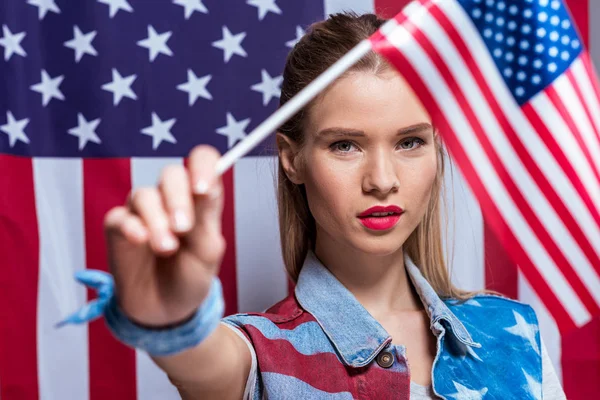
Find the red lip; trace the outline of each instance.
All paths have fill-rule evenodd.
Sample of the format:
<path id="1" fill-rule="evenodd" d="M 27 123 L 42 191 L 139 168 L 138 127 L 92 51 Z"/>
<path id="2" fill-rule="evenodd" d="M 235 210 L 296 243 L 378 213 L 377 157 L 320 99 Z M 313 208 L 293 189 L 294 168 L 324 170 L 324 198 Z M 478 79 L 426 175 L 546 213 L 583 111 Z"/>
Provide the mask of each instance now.
<path id="1" fill-rule="evenodd" d="M 369 216 L 373 213 L 389 212 L 393 212 L 395 214 L 399 214 L 403 213 L 403 209 L 395 205 L 391 205 L 389 206 L 375 206 L 368 209 L 359 214 L 359 217 L 365 217 Z"/>
<path id="2" fill-rule="evenodd" d="M 361 223 L 367 228 L 373 230 L 388 230 L 395 226 L 399 219 L 403 211 L 400 207 L 393 205 L 389 206 L 374 206 L 364 211 L 358 216 Z M 383 212 L 392 212 L 393 214 L 385 216 L 372 216 L 371 213 L 380 213 Z"/>

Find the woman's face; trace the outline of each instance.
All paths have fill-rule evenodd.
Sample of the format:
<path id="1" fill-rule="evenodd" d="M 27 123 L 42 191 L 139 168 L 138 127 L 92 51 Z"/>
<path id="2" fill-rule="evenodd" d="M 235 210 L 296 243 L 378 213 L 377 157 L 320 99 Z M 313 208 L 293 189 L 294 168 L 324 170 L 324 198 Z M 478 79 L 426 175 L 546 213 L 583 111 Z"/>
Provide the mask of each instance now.
<path id="1" fill-rule="evenodd" d="M 393 70 L 376 75 L 370 72 L 354 72 L 339 80 L 318 99 L 310 110 L 305 139 L 302 167 L 299 175 L 306 188 L 309 207 L 317 226 L 317 245 L 341 244 L 374 255 L 386 255 L 398 250 L 420 222 L 427 208 L 436 174 L 437 163 L 436 148 L 430 117 L 404 79 Z M 376 206 L 388 207 L 394 215 L 382 216 L 372 215 Z"/>

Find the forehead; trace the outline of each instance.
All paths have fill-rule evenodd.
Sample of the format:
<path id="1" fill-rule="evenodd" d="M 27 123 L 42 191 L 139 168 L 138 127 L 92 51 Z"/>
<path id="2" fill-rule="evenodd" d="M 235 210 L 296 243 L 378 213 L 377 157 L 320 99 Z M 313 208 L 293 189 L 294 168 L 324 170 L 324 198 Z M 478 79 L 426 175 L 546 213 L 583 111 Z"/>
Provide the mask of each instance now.
<path id="1" fill-rule="evenodd" d="M 329 87 L 315 102 L 309 112 L 309 126 L 313 132 L 330 127 L 338 127 L 358 129 L 367 132 L 395 132 L 400 128 L 425 122 L 431 123 L 430 117 L 408 83 L 400 74 L 391 69 L 377 74 L 370 72 L 352 72 L 341 78 Z"/>

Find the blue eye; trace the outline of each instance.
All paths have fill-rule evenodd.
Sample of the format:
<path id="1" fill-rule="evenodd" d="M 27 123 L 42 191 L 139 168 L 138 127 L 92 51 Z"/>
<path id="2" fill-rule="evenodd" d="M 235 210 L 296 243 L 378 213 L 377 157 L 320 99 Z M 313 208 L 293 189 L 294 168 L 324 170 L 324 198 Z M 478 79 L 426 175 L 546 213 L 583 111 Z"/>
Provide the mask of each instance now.
<path id="1" fill-rule="evenodd" d="M 351 151 L 353 147 L 355 147 L 353 143 L 349 141 L 339 141 L 330 145 L 330 147 L 333 151 L 337 151 L 343 153 L 347 153 Z"/>
<path id="2" fill-rule="evenodd" d="M 416 137 L 406 139 L 399 144 L 400 148 L 404 150 L 411 150 L 424 144 L 424 140 L 421 139 Z"/>

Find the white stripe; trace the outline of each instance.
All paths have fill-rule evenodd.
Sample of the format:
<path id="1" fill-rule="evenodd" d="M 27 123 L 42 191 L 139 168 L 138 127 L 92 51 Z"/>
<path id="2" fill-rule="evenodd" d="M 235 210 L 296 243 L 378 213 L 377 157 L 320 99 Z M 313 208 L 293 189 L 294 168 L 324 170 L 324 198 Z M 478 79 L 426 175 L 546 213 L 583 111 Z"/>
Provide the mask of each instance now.
<path id="1" fill-rule="evenodd" d="M 546 94 L 542 92 L 533 98 L 530 102 L 536 112 L 547 127 L 557 143 L 565 154 L 569 155 L 568 159 L 582 181 L 594 203 L 600 204 L 600 186 L 592 171 L 591 167 L 572 135 L 564 134 L 570 131 L 568 127 Z"/>
<path id="2" fill-rule="evenodd" d="M 534 309 L 538 318 L 540 333 L 547 348 L 549 357 L 552 362 L 558 377 L 562 380 L 561 347 L 561 338 L 559 329 L 555 321 L 522 273 L 519 270 L 518 279 L 518 299 L 522 302 L 531 305 Z"/>
<path id="3" fill-rule="evenodd" d="M 368 13 L 373 13 L 375 9 L 374 0 L 324 0 L 324 8 L 325 16 L 335 13 L 346 11 L 354 11 L 359 14 Z"/>
<path id="4" fill-rule="evenodd" d="M 591 167 L 596 169 L 597 172 L 600 171 L 600 144 L 596 138 L 594 132 L 591 122 L 588 118 L 578 96 L 566 75 L 562 75 L 556 79 L 554 84 L 557 90 L 560 94 L 564 104 L 568 112 L 572 117 L 584 143 L 584 147 L 588 150 L 594 164 Z"/>
<path id="5" fill-rule="evenodd" d="M 33 158 L 33 167 L 36 205 L 40 246 L 40 256 L 37 308 L 37 362 L 40 400 L 77 399 L 89 399 L 88 325 L 74 326 L 70 324 L 57 330 L 54 325 L 87 302 L 87 293 L 85 287 L 76 283 L 73 277 L 76 271 L 82 270 L 86 268 L 84 227 L 82 161 L 77 159 Z"/>
<path id="6" fill-rule="evenodd" d="M 433 63 L 424 53 L 405 28 L 399 27 L 396 33 L 388 38 L 390 42 L 403 51 L 420 73 L 429 89 L 436 97 L 439 104 L 443 104 L 453 130 L 457 133 L 473 165 L 479 166 L 477 172 L 487 191 L 496 204 L 500 204 L 507 221 L 513 233 L 525 246 L 534 264 L 546 266 L 542 272 L 549 284 L 577 325 L 581 325 L 591 319 L 589 314 L 571 287 L 566 284 L 564 278 L 552 261 L 516 208 L 482 150 L 471 128 L 465 119 L 455 99 L 443 79 L 433 67 Z M 462 13 L 463 23 L 472 24 Z"/>
<path id="7" fill-rule="evenodd" d="M 513 181 L 532 209 L 538 219 L 546 229 L 555 244 L 560 248 L 570 264 L 576 271 L 596 301 L 600 306 L 600 278 L 583 252 L 548 201 L 519 158 L 485 99 L 463 59 L 454 46 L 452 42 L 430 14 L 425 14 L 419 17 L 421 26 L 425 27 L 423 31 L 441 56 L 460 88 L 475 116 L 481 125 L 495 152 L 510 175 L 509 179 Z M 492 80 L 500 80 L 499 72 L 491 70 L 486 75 Z"/>
<path id="8" fill-rule="evenodd" d="M 455 17 L 448 7 L 449 3 L 441 2 L 438 6 L 443 10 L 456 28 L 467 45 L 486 81 L 498 102 L 500 107 L 526 148 L 530 149 L 530 154 L 538 167 L 548 179 L 549 183 L 564 202 L 566 206 L 591 241 L 597 252 L 600 252 L 600 228 L 595 222 L 588 208 L 565 173 L 520 109 L 500 76 L 497 69 L 477 31 L 470 21 L 464 21 L 460 16 Z M 600 204 L 600 192 L 597 191 L 595 201 Z"/>
<path id="9" fill-rule="evenodd" d="M 593 85 L 580 57 L 572 64 L 573 75 L 578 87 L 582 94 L 585 106 L 589 111 L 592 117 L 595 128 L 597 133 L 600 134 L 600 104 L 594 92 Z"/>
<path id="10" fill-rule="evenodd" d="M 445 191 L 446 209 L 442 211 L 447 220 L 447 224 L 442 225 L 448 227 L 444 237 L 445 251 L 449 273 L 454 284 L 461 289 L 470 290 L 480 290 L 485 288 L 484 247 L 484 222 L 480 207 L 475 197 L 461 173 L 449 157 L 447 161 L 444 179 Z"/>
<path id="11" fill-rule="evenodd" d="M 281 254 L 275 186 L 276 180 L 276 157 L 245 157 L 237 162 L 234 169 L 234 189 L 236 253 L 237 266 L 238 312 L 262 311 L 287 296 L 287 278 Z"/>
<path id="12" fill-rule="evenodd" d="M 178 392 L 168 379 L 167 375 L 157 366 L 145 352 L 136 350 L 136 374 L 137 396 L 139 400 L 153 399 L 170 400 L 180 399 Z M 156 186 L 158 180 L 161 172 L 164 167 L 171 164 L 176 164 L 180 165 L 184 162 L 182 158 L 131 158 L 131 171 L 132 189 L 150 186 Z"/>

